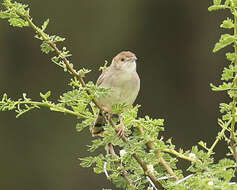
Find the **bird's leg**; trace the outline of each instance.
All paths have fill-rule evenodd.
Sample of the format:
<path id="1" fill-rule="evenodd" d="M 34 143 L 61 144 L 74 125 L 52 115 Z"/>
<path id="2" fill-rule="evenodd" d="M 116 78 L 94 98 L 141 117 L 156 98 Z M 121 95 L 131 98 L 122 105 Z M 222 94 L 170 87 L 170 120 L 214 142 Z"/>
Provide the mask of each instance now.
<path id="1" fill-rule="evenodd" d="M 119 114 L 118 115 L 120 123 L 120 127 L 119 130 L 117 134 L 120 138 L 123 137 L 124 137 L 125 131 L 125 125 L 124 125 L 122 116 Z"/>
<path id="2" fill-rule="evenodd" d="M 118 113 L 118 117 L 120 122 L 120 127 L 118 132 L 117 133 L 118 137 L 124 137 L 125 131 L 125 125 L 124 125 L 122 116 L 119 114 Z M 107 121 L 111 120 L 112 115 L 113 115 L 112 111 L 108 108 L 104 106 L 102 107 L 104 111 L 108 113 L 107 119 L 109 120 Z"/>

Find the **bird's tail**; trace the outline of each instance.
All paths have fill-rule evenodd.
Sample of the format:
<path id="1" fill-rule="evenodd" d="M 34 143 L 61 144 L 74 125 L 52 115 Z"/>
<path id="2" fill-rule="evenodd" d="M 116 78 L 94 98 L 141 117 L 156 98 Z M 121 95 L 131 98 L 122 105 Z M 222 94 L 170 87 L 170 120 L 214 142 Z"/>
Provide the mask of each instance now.
<path id="1" fill-rule="evenodd" d="M 94 126 L 92 130 L 92 132 L 91 130 L 93 136 L 100 136 L 104 131 L 103 126 L 105 125 L 106 121 L 101 111 L 100 111 L 95 121 Z"/>

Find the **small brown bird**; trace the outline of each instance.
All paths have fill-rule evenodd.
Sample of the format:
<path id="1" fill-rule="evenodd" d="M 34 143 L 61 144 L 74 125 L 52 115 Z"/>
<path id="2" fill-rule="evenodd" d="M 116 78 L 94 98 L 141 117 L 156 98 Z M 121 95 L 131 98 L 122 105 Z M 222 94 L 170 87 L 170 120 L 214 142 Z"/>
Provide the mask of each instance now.
<path id="1" fill-rule="evenodd" d="M 111 113 L 111 108 L 113 104 L 120 104 L 124 103 L 128 105 L 132 105 L 137 97 L 140 87 L 140 79 L 136 71 L 136 62 L 137 58 L 133 52 L 127 51 L 122 51 L 114 57 L 110 66 L 105 70 L 102 73 L 99 77 L 96 84 L 100 87 L 107 88 L 111 89 L 110 94 L 98 98 L 98 102 L 108 111 Z M 103 126 L 105 123 L 104 116 L 103 118 L 101 111 L 96 119 L 94 127 L 91 133 L 95 136 L 99 134 L 103 131 Z M 118 134 L 118 135 L 123 137 L 125 128 L 122 124 Z M 120 123 L 122 123 L 122 119 L 119 114 Z"/>

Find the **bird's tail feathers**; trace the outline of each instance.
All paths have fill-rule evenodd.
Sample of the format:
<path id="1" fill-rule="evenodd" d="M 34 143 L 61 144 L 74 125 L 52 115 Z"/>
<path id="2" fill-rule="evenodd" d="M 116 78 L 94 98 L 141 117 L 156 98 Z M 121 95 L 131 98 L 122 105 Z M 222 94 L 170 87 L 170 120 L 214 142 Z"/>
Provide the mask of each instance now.
<path id="1" fill-rule="evenodd" d="M 103 126 L 105 125 L 106 121 L 101 111 L 100 111 L 95 121 L 94 126 L 92 130 L 92 132 L 91 130 L 93 136 L 100 136 L 104 131 Z"/>

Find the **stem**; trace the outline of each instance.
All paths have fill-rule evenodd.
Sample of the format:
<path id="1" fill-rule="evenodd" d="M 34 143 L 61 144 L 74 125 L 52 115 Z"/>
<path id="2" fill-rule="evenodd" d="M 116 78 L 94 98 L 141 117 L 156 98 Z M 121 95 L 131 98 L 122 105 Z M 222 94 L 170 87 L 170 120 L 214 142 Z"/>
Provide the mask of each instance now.
<path id="1" fill-rule="evenodd" d="M 161 163 L 168 173 L 172 176 L 177 180 L 178 178 L 176 174 L 175 174 L 173 170 L 165 160 L 160 154 L 160 151 L 155 151 L 155 154 L 160 163 Z M 154 143 L 151 141 L 150 140 L 147 144 L 147 145 L 150 150 L 154 148 Z M 142 127 L 140 127 L 138 128 L 141 134 L 144 134 L 144 131 Z"/>
<path id="2" fill-rule="evenodd" d="M 148 172 L 148 168 L 145 162 L 140 158 L 138 154 L 134 153 L 132 155 L 138 163 L 142 168 L 145 174 L 146 175 L 147 175 L 159 190 L 164 190 L 163 186 L 160 183 L 153 174 L 149 171 Z M 119 130 L 116 126 L 114 122 L 113 122 L 111 117 L 106 118 L 113 127 L 118 134 Z M 121 138 L 126 144 L 128 141 L 128 139 L 124 136 L 122 136 Z"/>
<path id="3" fill-rule="evenodd" d="M 156 187 L 160 190 L 164 190 L 163 186 L 161 185 L 152 173 L 153 172 L 149 171 L 147 166 L 143 160 L 141 160 L 141 158 L 135 153 L 132 154 L 132 155 L 140 165 L 142 168 L 145 174 L 149 177 Z"/>
<path id="4" fill-rule="evenodd" d="M 75 112 L 66 108 L 57 107 L 57 105 L 48 103 L 49 102 L 45 102 L 29 101 L 20 101 L 22 102 L 18 102 L 18 104 L 27 104 L 39 106 L 43 107 L 47 107 L 55 111 L 61 112 L 72 115 L 85 119 L 88 119 L 88 116 L 82 114 L 77 112 Z"/>
<path id="5" fill-rule="evenodd" d="M 161 155 L 160 152 L 161 151 L 155 151 L 155 154 L 161 164 L 163 165 L 167 172 L 177 180 L 178 180 L 178 178 L 176 174 L 175 174 L 173 170 Z M 153 149 L 154 147 L 154 143 L 151 141 L 149 141 L 147 145 L 148 145 L 149 149 Z"/>
<path id="6" fill-rule="evenodd" d="M 136 190 L 138 190 L 135 185 L 134 181 L 131 180 L 128 176 L 126 171 L 122 171 L 121 176 L 132 186 L 134 186 L 132 187 Z M 109 145 L 109 150 L 110 154 L 114 157 L 118 157 L 117 156 L 115 152 L 112 144 L 110 142 L 109 144 L 108 147 Z M 120 167 L 122 167 L 122 164 L 118 162 L 116 162 L 116 165 Z"/>
<path id="7" fill-rule="evenodd" d="M 170 153 L 176 156 L 185 160 L 187 160 L 191 162 L 194 162 L 194 164 L 197 160 L 194 159 L 186 156 L 172 149 L 164 149 L 161 151 L 165 152 Z"/>
<path id="8" fill-rule="evenodd" d="M 221 139 L 221 138 L 224 134 L 230 124 L 231 124 L 232 120 L 231 118 L 225 125 L 226 126 L 222 126 L 221 125 L 222 129 L 220 133 L 220 137 L 219 134 L 216 138 L 216 139 L 208 151 L 208 155 L 210 156 L 213 152 L 213 150 L 217 144 Z"/>
<path id="9" fill-rule="evenodd" d="M 61 51 L 57 48 L 56 44 L 49 39 L 48 38 L 45 34 L 40 28 L 35 25 L 30 17 L 31 16 L 23 15 L 18 12 L 16 12 L 18 15 L 25 18 L 29 24 L 43 39 L 45 41 L 55 50 L 56 54 L 60 56 L 65 64 L 67 68 L 79 81 L 83 87 L 86 87 L 86 84 L 83 79 L 82 76 L 77 73 L 77 71 L 70 66 L 70 62 L 69 61 L 66 57 L 62 56 Z M 103 107 L 102 107 L 96 99 L 92 99 L 93 102 L 100 110 L 104 111 Z M 91 94 L 90 90 L 87 90 L 88 94 Z"/>

